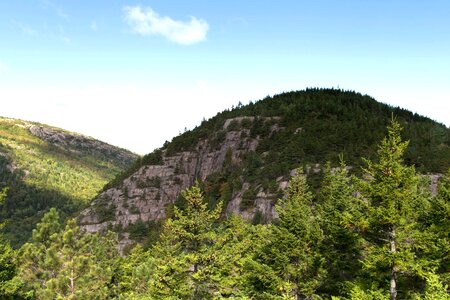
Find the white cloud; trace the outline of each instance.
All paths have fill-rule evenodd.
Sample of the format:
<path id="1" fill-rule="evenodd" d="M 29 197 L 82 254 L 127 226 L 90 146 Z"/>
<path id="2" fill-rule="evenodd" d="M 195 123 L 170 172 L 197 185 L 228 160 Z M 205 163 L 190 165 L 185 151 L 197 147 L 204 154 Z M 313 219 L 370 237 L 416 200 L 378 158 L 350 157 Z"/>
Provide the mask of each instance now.
<path id="1" fill-rule="evenodd" d="M 160 16 L 151 7 L 143 8 L 136 6 L 130 7 L 128 6 L 123 8 L 125 15 L 125 20 L 132 29 L 135 32 L 142 35 L 159 35 L 164 37 L 171 41 L 181 44 L 187 45 L 196 43 L 205 40 L 209 26 L 206 21 L 192 17 L 187 22 L 172 19 L 172 18 L 165 16 Z"/>

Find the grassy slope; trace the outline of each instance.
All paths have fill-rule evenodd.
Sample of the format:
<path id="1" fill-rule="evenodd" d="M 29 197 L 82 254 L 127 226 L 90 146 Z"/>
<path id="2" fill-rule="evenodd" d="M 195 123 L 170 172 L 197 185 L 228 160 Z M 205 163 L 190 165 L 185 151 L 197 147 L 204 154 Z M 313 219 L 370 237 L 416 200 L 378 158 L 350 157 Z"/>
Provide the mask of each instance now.
<path id="1" fill-rule="evenodd" d="M 17 246 L 28 238 L 32 228 L 45 212 L 51 207 L 59 207 L 66 215 L 70 215 L 89 202 L 101 188 L 117 174 L 131 165 L 132 160 L 120 161 L 115 158 L 91 154 L 86 151 L 58 147 L 40 139 L 29 132 L 27 126 L 33 123 L 10 119 L 0 118 L 0 187 L 9 187 L 8 197 L 4 205 L 0 209 L 0 218 L 9 222 L 4 230 L 8 238 Z M 16 171 L 10 172 L 11 167 Z M 116 149 L 120 151 L 126 150 Z"/>

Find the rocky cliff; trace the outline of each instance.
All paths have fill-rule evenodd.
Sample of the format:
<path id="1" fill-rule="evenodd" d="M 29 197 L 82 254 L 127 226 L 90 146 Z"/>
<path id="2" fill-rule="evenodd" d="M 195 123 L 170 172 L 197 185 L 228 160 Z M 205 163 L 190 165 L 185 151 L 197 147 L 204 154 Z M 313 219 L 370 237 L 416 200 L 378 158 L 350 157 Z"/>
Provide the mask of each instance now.
<path id="1" fill-rule="evenodd" d="M 95 232 L 118 226 L 124 228 L 139 220 L 144 222 L 164 219 L 170 206 L 174 204 L 181 191 L 194 184 L 196 180 L 207 181 L 208 177 L 222 170 L 226 164 L 240 166 L 245 155 L 256 150 L 260 139 L 257 135 L 255 138 L 250 137 L 250 129 L 233 130 L 229 124 L 240 125 L 242 121 L 253 121 L 252 117 L 239 117 L 225 120 L 222 130 L 217 134 L 223 134 L 222 141 L 219 146 L 212 146 L 211 140 L 207 139 L 199 140 L 195 147 L 192 151 L 185 151 L 169 155 L 162 151 L 162 163 L 157 165 L 143 165 L 130 176 L 123 180 L 119 186 L 108 189 L 101 193 L 92 203 L 90 207 L 82 212 L 79 221 L 87 232 Z M 242 196 L 250 186 L 242 177 L 243 183 L 241 189 L 233 193 L 225 208 L 226 214 L 239 214 L 248 219 L 253 218 L 256 212 L 262 213 L 266 218 L 271 219 L 275 216 L 274 203 L 277 195 L 258 190 L 252 206 L 246 210 L 241 209 Z M 281 176 L 278 181 L 278 185 L 282 189 L 286 188 L 287 182 Z M 271 129 L 273 133 L 282 129 L 275 125 Z M 274 118 L 269 118 L 265 121 L 271 122 Z"/>

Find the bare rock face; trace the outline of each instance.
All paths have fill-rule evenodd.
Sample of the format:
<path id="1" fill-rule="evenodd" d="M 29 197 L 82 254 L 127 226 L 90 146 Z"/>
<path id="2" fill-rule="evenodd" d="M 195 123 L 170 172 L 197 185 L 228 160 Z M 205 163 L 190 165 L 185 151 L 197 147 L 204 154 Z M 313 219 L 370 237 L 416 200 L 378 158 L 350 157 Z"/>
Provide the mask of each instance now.
<path id="1" fill-rule="evenodd" d="M 78 221 L 87 232 L 97 232 L 118 226 L 124 228 L 138 220 L 145 222 L 160 220 L 166 218 L 169 206 L 174 203 L 181 192 L 194 184 L 197 179 L 204 181 L 208 176 L 222 169 L 227 158 L 234 165 L 239 165 L 242 160 L 243 154 L 256 150 L 259 139 L 249 137 L 249 129 L 241 129 L 234 131 L 227 129 L 231 122 L 239 122 L 244 118 L 237 118 L 225 121 L 223 132 L 225 136 L 219 146 L 212 149 L 207 139 L 199 141 L 193 151 L 180 152 L 170 156 L 163 154 L 163 165 L 149 165 L 143 166 L 126 179 L 118 186 L 104 191 L 92 202 L 90 207 L 82 212 Z M 245 182 L 242 189 L 233 195 L 226 208 L 226 214 L 239 214 L 250 220 L 258 211 L 270 220 L 276 216 L 273 200 L 275 196 L 259 191 L 256 197 L 254 207 L 241 212 L 240 205 L 243 193 L 249 185 Z M 287 183 L 280 180 L 279 187 L 286 187 Z M 278 127 L 272 130 L 280 130 Z"/>

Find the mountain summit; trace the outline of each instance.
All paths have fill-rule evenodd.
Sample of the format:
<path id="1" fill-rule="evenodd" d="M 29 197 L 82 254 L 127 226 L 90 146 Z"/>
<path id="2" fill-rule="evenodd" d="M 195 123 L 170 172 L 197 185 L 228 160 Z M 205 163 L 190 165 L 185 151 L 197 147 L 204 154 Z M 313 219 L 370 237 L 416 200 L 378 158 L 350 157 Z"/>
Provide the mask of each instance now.
<path id="1" fill-rule="evenodd" d="M 368 96 L 353 92 L 333 89 L 308 89 L 303 91 L 285 93 L 264 99 L 260 101 L 221 112 L 211 119 L 203 121 L 201 125 L 174 138 L 160 148 L 136 161 L 134 165 L 111 181 L 80 216 L 79 222 L 87 232 L 96 232 L 110 229 L 120 232 L 122 247 L 137 241 L 151 241 L 147 232 L 157 231 L 162 220 L 173 215 L 174 205 L 182 209 L 185 204 L 180 192 L 198 181 L 205 191 L 209 206 L 223 205 L 225 214 L 239 214 L 255 223 L 270 222 L 276 215 L 274 207 L 278 199 L 282 197 L 290 176 L 297 167 L 303 167 L 312 187 L 321 179 L 323 165 L 329 161 L 333 165 L 337 165 L 341 156 L 352 168 L 352 172 L 360 173 L 361 157 L 371 158 L 375 156 L 377 143 L 385 134 L 385 128 L 393 114 L 404 127 L 404 138 L 411 140 L 406 157 L 406 163 L 415 165 L 420 172 L 427 173 L 445 172 L 450 166 L 450 130 L 443 125 L 421 116 L 400 108 L 395 108 L 378 102 Z"/>

